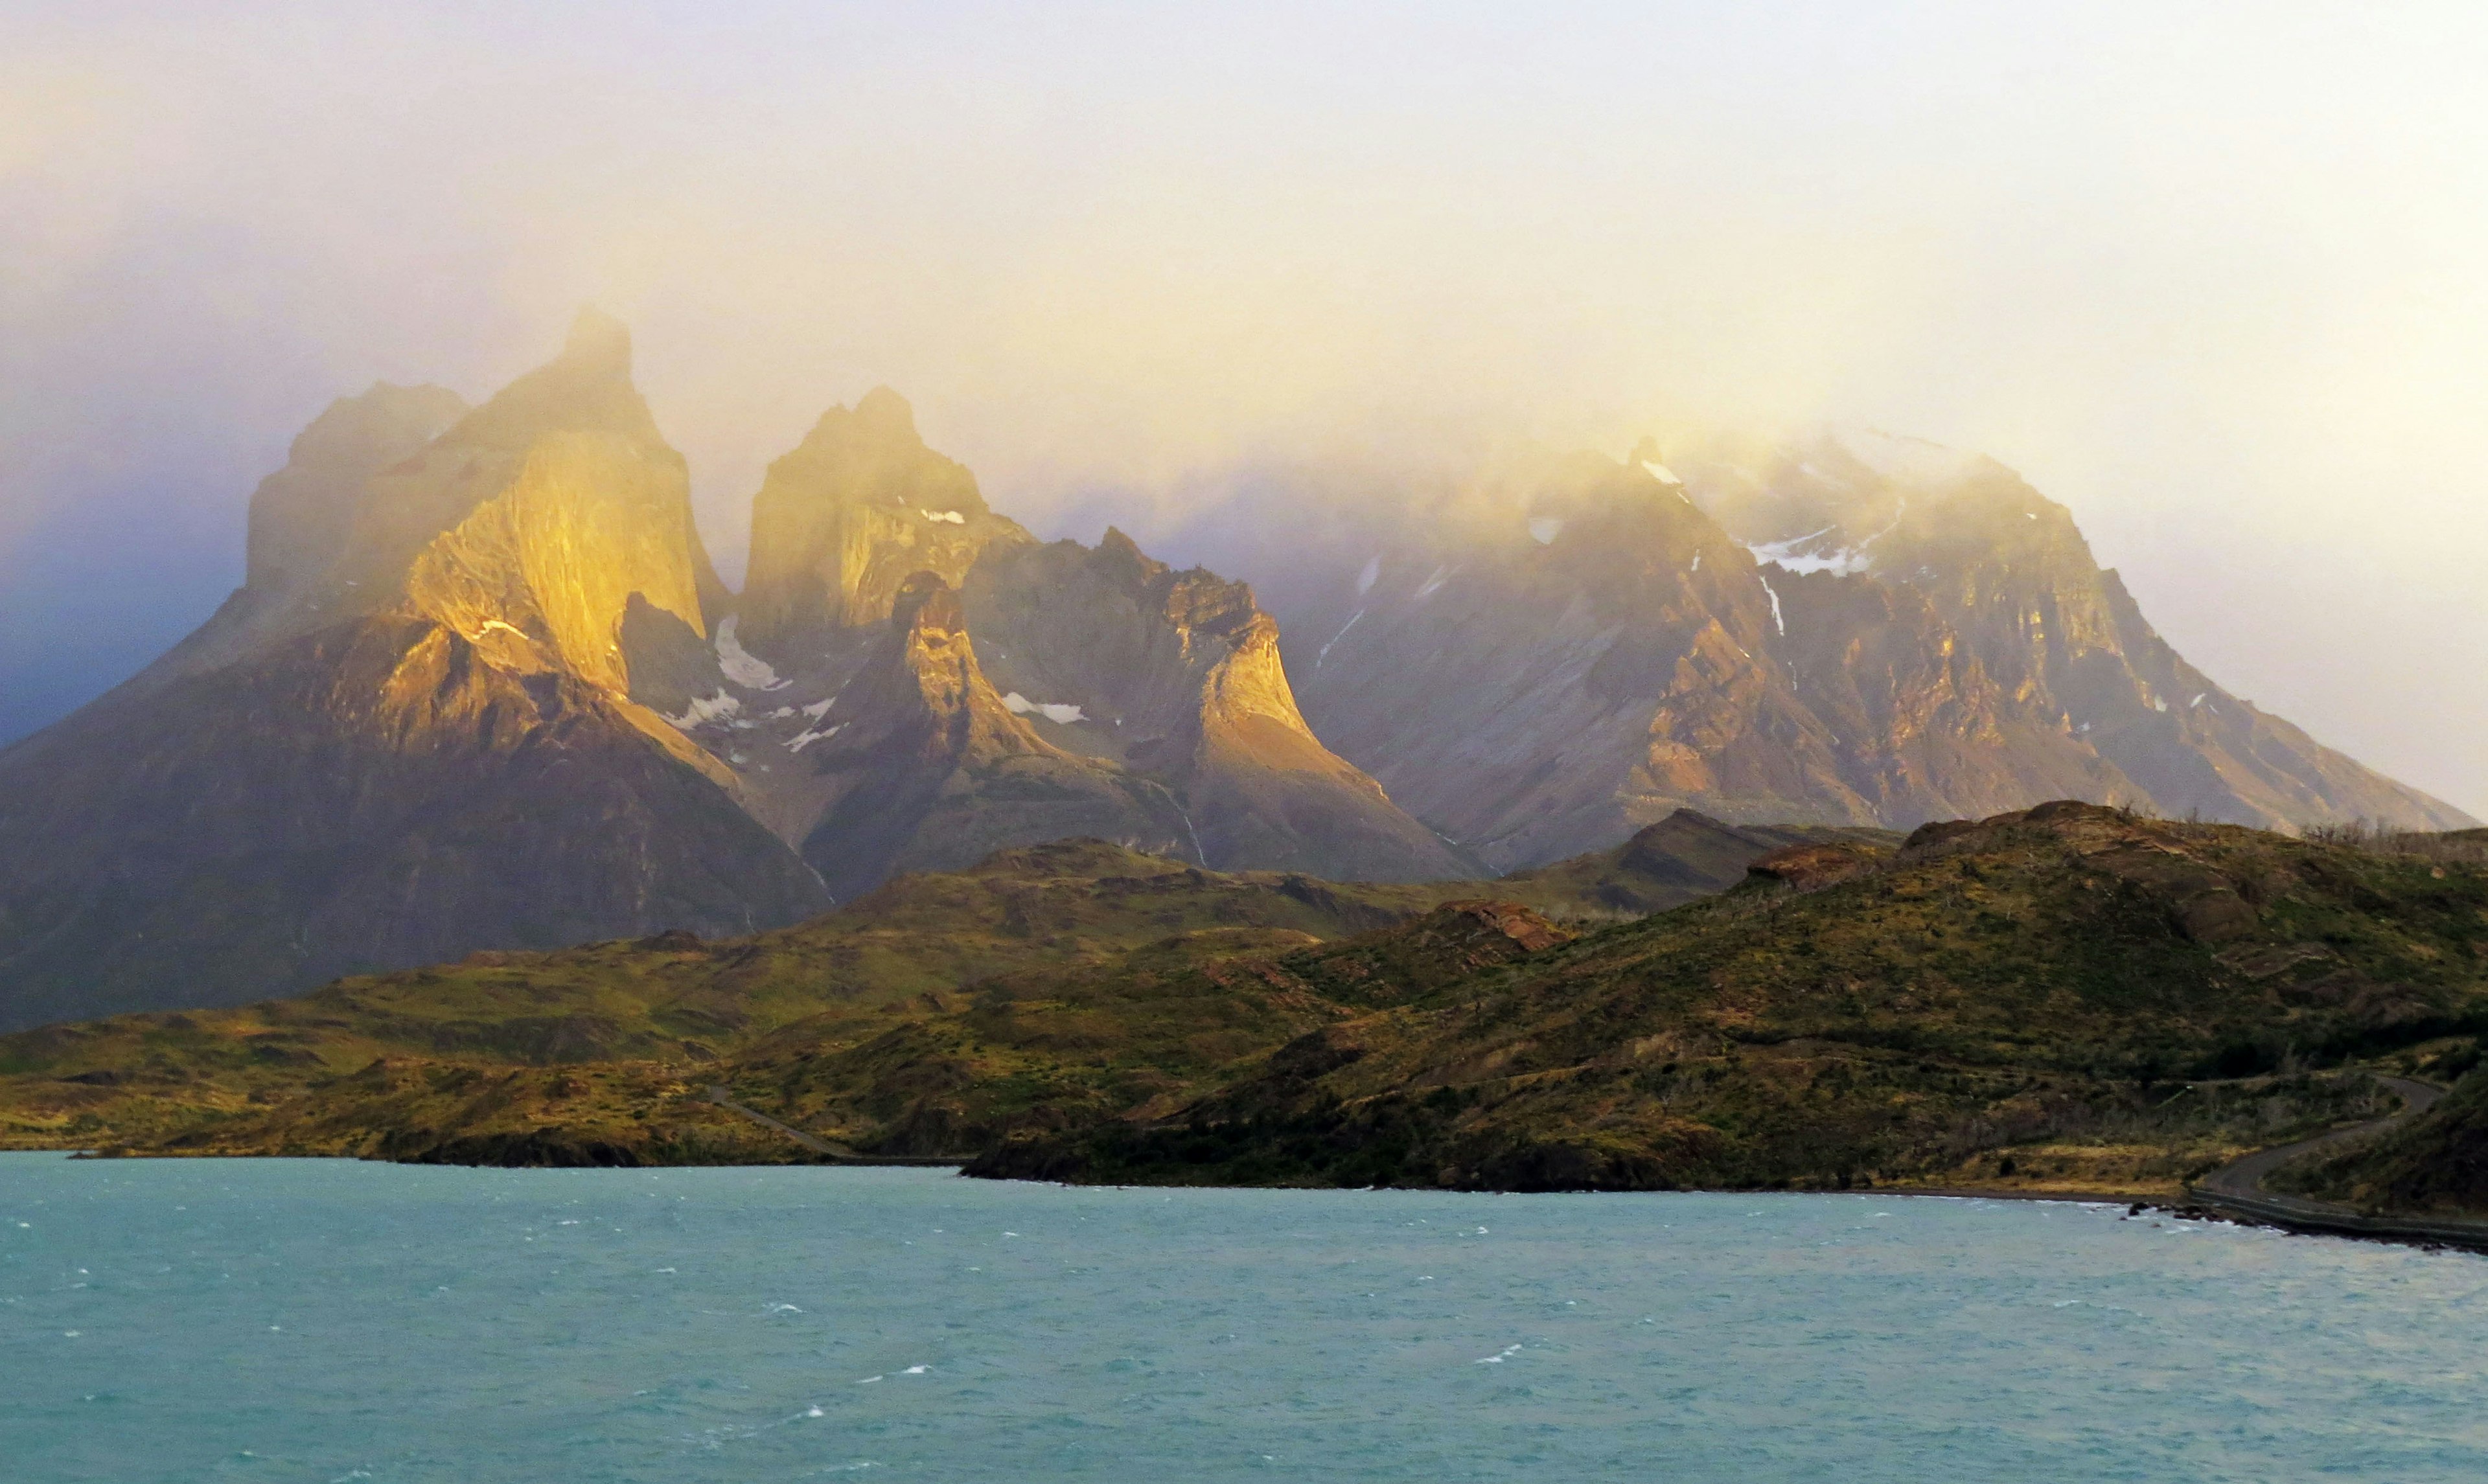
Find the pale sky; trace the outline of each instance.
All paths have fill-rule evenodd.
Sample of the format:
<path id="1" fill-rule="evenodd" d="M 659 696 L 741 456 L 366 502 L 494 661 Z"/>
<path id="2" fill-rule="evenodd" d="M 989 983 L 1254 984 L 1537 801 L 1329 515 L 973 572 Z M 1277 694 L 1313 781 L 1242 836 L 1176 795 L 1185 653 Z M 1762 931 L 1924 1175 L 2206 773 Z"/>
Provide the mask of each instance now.
<path id="1" fill-rule="evenodd" d="M 1684 423 L 1864 423 L 1993 453 L 2067 505 L 2172 642 L 2220 681 L 2371 764 L 2488 817 L 2488 511 L 2480 496 L 2488 343 L 2488 17 L 2477 6 L 1390 6 L 134 5 L 0 5 L 0 738 L 19 733 L 115 682 L 202 618 L 239 578 L 246 495 L 325 402 L 380 379 L 440 381 L 475 398 L 550 353 L 576 305 L 592 300 L 632 322 L 659 423 L 692 462 L 704 528 L 730 572 L 758 473 L 828 406 L 888 381 L 1003 507 L 1038 527 L 1109 489 L 1173 502 L 1249 462 L 1347 457 L 1442 473 L 1501 439 L 1627 447 L 1643 428 Z"/>

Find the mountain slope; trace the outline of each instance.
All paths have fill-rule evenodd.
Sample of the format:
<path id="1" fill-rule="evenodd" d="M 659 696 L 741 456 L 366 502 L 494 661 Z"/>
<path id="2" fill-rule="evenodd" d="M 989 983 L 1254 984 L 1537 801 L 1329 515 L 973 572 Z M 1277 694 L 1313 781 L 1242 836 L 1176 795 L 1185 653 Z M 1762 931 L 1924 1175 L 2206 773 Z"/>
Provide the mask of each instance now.
<path id="1" fill-rule="evenodd" d="M 1173 853 L 1187 839 L 1183 811 L 1169 791 L 1102 761 L 1064 750 L 1037 735 L 1031 720 L 1009 709 L 979 668 L 957 594 L 928 572 L 909 579 L 864 669 L 840 689 L 837 722 L 805 760 L 834 800 L 804 841 L 805 854 L 840 895 L 860 894 L 895 871 L 957 868 L 1002 845 L 1078 836 L 1110 837 L 1149 852 Z"/>
<path id="2" fill-rule="evenodd" d="M 2169 814 L 2192 813 L 2271 828 L 2364 818 L 2402 829 L 2444 830 L 2473 823 L 2452 807 L 2375 773 L 2226 691 L 2191 665 L 2154 630 L 2115 572 L 2099 568 L 2069 513 L 1996 462 L 1889 434 L 1823 434 L 1790 449 L 1694 458 L 1685 464 L 1697 495 L 1739 538 L 1790 570 L 1867 576 L 1924 595 L 2000 683 L 2093 747 Z"/>
<path id="3" fill-rule="evenodd" d="M 696 633 L 721 593 L 692 528 L 682 460 L 664 444 L 631 382 L 628 337 L 617 323 L 584 315 L 561 356 L 407 453 L 404 447 L 451 406 L 439 396 L 382 389 L 322 419 L 350 425 L 343 452 L 322 432 L 254 503 L 252 580 L 193 638 L 117 690 L 0 757 L 0 1025 L 146 1007 L 230 1004 L 363 969 L 438 960 L 480 946 L 539 947 L 665 927 L 735 932 L 801 916 L 826 901 L 815 876 L 737 804 L 733 775 L 628 694 L 622 622 L 636 604 Z"/>
<path id="4" fill-rule="evenodd" d="M 1322 736 L 1408 807 L 1502 870 L 1605 845 L 1680 806 L 1734 821 L 1804 818 L 1898 827 L 2070 797 L 2282 828 L 2363 816 L 2404 827 L 2441 829 L 2468 823 L 2458 811 L 2362 768 L 2213 686 L 2151 631 L 2114 574 L 2098 570 L 2069 516 L 1996 464 L 1917 445 L 1854 454 L 1835 438 L 1786 447 L 1720 439 L 1660 462 L 1650 445 L 1621 463 L 1589 454 L 1546 462 L 1518 486 L 1388 520 L 1370 509 L 1360 526 L 1282 557 L 1247 542 L 1238 550 L 1288 563 L 1293 670 L 1306 714 Z"/>
<path id="5" fill-rule="evenodd" d="M 1114 529 L 1096 547 L 1042 543 L 989 508 L 967 470 L 924 446 L 905 401 L 879 388 L 850 409 L 834 408 L 770 472 L 755 501 L 751 582 L 707 652 L 657 613 L 642 620 L 648 660 L 633 691 L 738 773 L 753 813 L 802 853 L 842 896 L 865 889 L 894 870 L 957 867 L 996 848 L 1069 834 L 1095 834 L 1220 869 L 1287 869 L 1345 880 L 1454 879 L 1478 869 L 1317 741 L 1296 708 L 1272 622 L 1244 585 L 1153 562 Z"/>
<path id="6" fill-rule="evenodd" d="M 2219 826 L 2165 825 L 2063 801 L 1980 823 L 1927 826 L 1897 856 L 1824 864 L 1817 845 L 1758 861 L 1753 887 L 1638 922 L 1520 953 L 1394 1000 L 1345 1004 L 1336 1022 L 1285 1047 L 1191 1105 L 1004 1146 L 980 1164 L 983 1172 L 1080 1179 L 1547 1188 L 1969 1183 L 2174 1194 L 2184 1178 L 2245 1150 L 2361 1115 L 2383 1096 L 2365 1078 L 2297 1070 L 2488 1024 L 2488 967 L 2474 945 L 2488 872 Z"/>
<path id="7" fill-rule="evenodd" d="M 1691 820 L 1658 826 L 1631 849 L 1562 864 L 1538 879 L 1503 882 L 1333 883 L 1292 874 L 1211 872 L 1099 841 L 1070 841 L 1001 852 L 961 872 L 904 875 L 844 908 L 790 928 L 720 941 L 676 932 L 548 953 L 484 953 L 454 964 L 347 980 L 307 995 L 227 1010 L 136 1015 L 0 1036 L 0 1146 L 54 1147 L 69 1143 L 229 1151 L 363 1152 L 525 1162 L 630 1159 L 786 1158 L 793 1145 L 719 1144 L 723 1128 L 684 1102 L 710 1081 L 730 1081 L 784 1117 L 831 1116 L 834 1132 L 873 1146 L 933 1136 L 999 1136 L 985 1094 L 963 1102 L 983 1071 L 958 1082 L 901 1050 L 929 1032 L 908 1029 L 967 1011 L 981 983 L 1079 978 L 1138 985 L 1246 954 L 1284 952 L 1408 921 L 1448 898 L 1505 891 L 1557 915 L 1613 918 L 1618 901 L 1654 887 L 1686 893 L 1732 880 L 1769 844 Z M 1104 1025 L 1122 1078 L 1164 1088 L 1165 1035 L 1183 1041 L 1188 1010 L 1160 1005 L 1131 1034 Z"/>
<path id="8" fill-rule="evenodd" d="M 1644 466 L 1582 457 L 1542 482 L 1527 511 L 1414 531 L 1358 574 L 1364 593 L 1302 673 L 1308 713 L 1348 758 L 1362 760 L 1391 793 L 1497 867 L 1512 868 L 1603 846 L 1683 806 L 1731 821 L 1812 819 L 1865 826 L 1996 811 L 2037 797 L 2141 797 L 2113 766 L 2018 701 L 1916 594 L 1805 580 L 1764 567 L 1667 480 Z"/>

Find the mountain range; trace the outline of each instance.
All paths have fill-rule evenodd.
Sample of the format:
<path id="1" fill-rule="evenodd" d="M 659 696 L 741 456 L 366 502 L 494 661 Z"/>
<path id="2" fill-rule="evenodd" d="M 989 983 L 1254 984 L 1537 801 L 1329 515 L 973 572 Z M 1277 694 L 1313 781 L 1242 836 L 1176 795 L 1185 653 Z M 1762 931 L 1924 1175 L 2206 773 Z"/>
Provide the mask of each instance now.
<path id="1" fill-rule="evenodd" d="M 1881 434 L 1825 433 L 1790 443 L 1711 439 L 1668 455 L 1648 443 L 1622 462 L 1591 453 L 1552 461 L 1522 482 L 1518 497 L 1343 523 L 1327 541 L 1279 558 L 1247 541 L 1237 559 L 1248 574 L 1284 564 L 1292 669 L 1315 731 L 1410 809 L 1499 870 L 1570 854 L 1687 806 L 1729 821 L 1804 819 L 1902 828 L 2066 797 L 2278 829 L 2361 818 L 2415 831 L 2463 827 L 2461 811 L 2376 773 L 2222 688 L 2185 661 L 2149 625 L 2114 572 L 2098 567 L 2070 513 L 1993 461 Z"/>
<path id="2" fill-rule="evenodd" d="M 904 400 L 884 388 L 826 414 L 758 490 L 745 590 L 721 583 L 692 521 L 687 470 L 634 384 L 628 330 L 588 311 L 557 357 L 475 407 L 442 388 L 380 386 L 323 412 L 252 499 L 245 582 L 199 630 L 104 698 L 0 753 L 0 1025 L 240 1003 L 361 972 L 664 932 L 741 935 L 806 919 L 905 872 L 957 870 L 1000 849 L 1086 835 L 1200 868 L 1374 882 L 1468 881 L 1607 849 L 1686 808 L 1732 826 L 1790 820 L 1893 829 L 2069 797 L 2276 827 L 2356 817 L 2432 830 L 2469 820 L 2327 749 L 2192 671 L 2091 558 L 2069 515 L 1995 463 L 1897 439 L 1691 448 L 1552 462 L 1518 500 L 1286 551 L 1288 610 L 1275 618 L 1243 581 L 1154 561 L 1125 535 L 1045 543 L 988 505 L 969 470 L 926 447 Z"/>

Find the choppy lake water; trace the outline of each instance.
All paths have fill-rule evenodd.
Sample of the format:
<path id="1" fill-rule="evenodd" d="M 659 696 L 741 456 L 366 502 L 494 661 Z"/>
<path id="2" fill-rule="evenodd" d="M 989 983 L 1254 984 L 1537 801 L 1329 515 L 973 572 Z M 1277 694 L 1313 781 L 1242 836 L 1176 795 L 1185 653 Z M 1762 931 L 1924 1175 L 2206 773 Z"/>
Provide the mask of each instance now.
<path id="1" fill-rule="evenodd" d="M 2488 1259 L 2122 1217 L 2122 1208 L 1837 1195 L 1477 1196 L 1424 1193 L 1092 1190 L 976 1183 L 923 1169 L 495 1171 L 319 1162 L 98 1162 L 0 1155 L 0 1474 L 11 1480 L 532 1481 L 1003 1480 L 2477 1480 L 2488 1476 Z"/>

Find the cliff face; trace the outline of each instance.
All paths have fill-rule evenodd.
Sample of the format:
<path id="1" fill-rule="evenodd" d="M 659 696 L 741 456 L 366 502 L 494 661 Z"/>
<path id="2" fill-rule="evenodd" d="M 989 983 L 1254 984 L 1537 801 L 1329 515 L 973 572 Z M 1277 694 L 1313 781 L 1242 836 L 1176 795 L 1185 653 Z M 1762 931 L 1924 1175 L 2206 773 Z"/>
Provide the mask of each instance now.
<path id="1" fill-rule="evenodd" d="M 966 470 L 922 446 L 906 405 L 885 389 L 825 416 L 801 447 L 774 464 L 755 502 L 751 579 L 739 611 L 720 629 L 711 667 L 670 629 L 673 661 L 647 665 L 639 695 L 738 773 L 755 815 L 801 851 L 841 895 L 897 869 L 955 867 L 1002 846 L 1088 833 L 1222 869 L 1294 869 L 1352 880 L 1409 880 L 1459 876 L 1469 864 L 1314 738 L 1297 710 L 1278 650 L 1276 626 L 1242 584 L 1151 561 L 1117 531 L 1093 549 L 1069 542 L 1042 545 L 986 505 Z"/>
<path id="2" fill-rule="evenodd" d="M 796 449 L 775 462 L 753 502 L 749 574 L 740 606 L 744 641 L 764 654 L 805 632 L 876 624 L 890 617 L 902 585 L 918 572 L 931 573 L 955 587 L 989 543 L 1030 539 L 1018 525 L 990 512 L 967 468 L 926 448 L 916 429 L 912 408 L 886 386 L 864 396 L 853 409 L 833 407 Z"/>
<path id="3" fill-rule="evenodd" d="M 2098 570 L 2068 514 L 1994 464 L 1915 445 L 1889 451 L 1889 472 L 1833 450 L 1726 446 L 1663 464 L 1653 449 L 1621 463 L 1583 455 L 1547 471 L 1527 502 L 1388 531 L 1361 567 L 1334 566 L 1329 596 L 1308 604 L 1293 661 L 1306 712 L 1322 736 L 1403 803 L 1501 870 L 1604 846 L 1682 806 L 1736 822 L 1798 819 L 1901 827 L 2070 797 L 2274 826 L 2362 816 L 2431 829 L 2460 824 L 2459 812 L 2371 772 L 2219 689 L 2152 632 L 2113 574 Z"/>
<path id="4" fill-rule="evenodd" d="M 2274 828 L 2362 817 L 2408 828 L 2442 830 L 2470 823 L 2458 810 L 2368 770 L 2224 689 L 2184 659 L 2150 625 L 2115 572 L 2100 568 L 2070 514 L 1997 462 L 1912 439 L 1852 433 L 1823 435 L 1790 449 L 1731 450 L 1685 462 L 1700 497 L 1739 539 L 1788 569 L 1865 578 L 1922 596 L 2021 707 L 2091 746 L 2163 810 Z"/>
<path id="5" fill-rule="evenodd" d="M 1177 572 L 1145 556 L 1123 533 L 1111 529 L 1093 550 L 1069 542 L 994 547 L 970 574 L 965 593 L 972 623 L 1003 688 L 1045 702 L 1035 714 L 1080 714 L 1059 725 L 1086 748 L 1164 782 L 1185 799 L 1199 858 L 1225 868 L 1293 869 L 1347 880 L 1400 880 L 1456 876 L 1467 864 L 1389 798 L 1380 786 L 1319 742 L 1299 712 L 1279 649 L 1277 623 L 1258 606 L 1249 588 L 1202 571 Z"/>
<path id="6" fill-rule="evenodd" d="M 1671 475 L 1593 459 L 1570 462 L 1499 525 L 1428 531 L 1376 555 L 1358 575 L 1354 606 L 1299 672 L 1315 724 L 1350 759 L 1362 760 L 1386 789 L 1501 870 L 1607 846 L 1682 807 L 1733 822 L 1806 820 L 1865 826 L 1992 811 L 2032 797 L 2079 793 L 2123 799 L 2139 792 L 2086 745 L 2033 718 L 1919 594 L 1814 578 L 1766 566 L 1687 498 Z"/>
<path id="7" fill-rule="evenodd" d="M 8 1024 L 129 1009 L 231 1003 L 310 985 L 347 971 L 440 960 L 484 947 L 546 947 L 679 926 L 722 933 L 791 920 L 827 903 L 817 878 L 739 805 L 733 774 L 630 696 L 625 619 L 644 613 L 704 637 L 708 595 L 723 598 L 692 526 L 682 460 L 662 442 L 631 379 L 627 333 L 587 315 L 559 358 L 441 430 L 456 402 L 438 391 L 381 388 L 325 413 L 254 502 L 250 580 L 202 630 L 127 686 L 0 756 L 0 1020 Z"/>
<path id="8" fill-rule="evenodd" d="M 1188 854 L 1182 807 L 1167 787 L 1054 744 L 1006 704 L 982 673 L 958 595 L 936 575 L 921 573 L 904 585 L 861 671 L 838 693 L 838 721 L 809 753 L 808 777 L 823 791 L 827 805 L 803 841 L 804 853 L 841 898 L 861 894 L 895 871 L 957 869 L 1007 845 L 1089 835 L 1158 854 Z"/>

